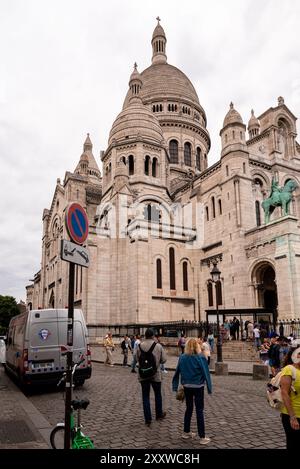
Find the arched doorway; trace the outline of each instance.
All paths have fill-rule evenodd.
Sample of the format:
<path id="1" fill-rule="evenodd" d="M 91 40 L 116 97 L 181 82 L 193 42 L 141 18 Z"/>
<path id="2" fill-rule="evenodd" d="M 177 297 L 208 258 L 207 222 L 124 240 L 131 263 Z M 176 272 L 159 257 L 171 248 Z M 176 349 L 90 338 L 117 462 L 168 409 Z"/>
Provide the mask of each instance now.
<path id="1" fill-rule="evenodd" d="M 277 293 L 276 276 L 274 268 L 271 264 L 267 262 L 263 262 L 256 266 L 253 272 L 253 283 L 255 287 L 256 291 L 256 306 L 273 312 L 274 316 L 273 316 L 275 323 L 277 319 L 277 312 L 278 300 Z"/>

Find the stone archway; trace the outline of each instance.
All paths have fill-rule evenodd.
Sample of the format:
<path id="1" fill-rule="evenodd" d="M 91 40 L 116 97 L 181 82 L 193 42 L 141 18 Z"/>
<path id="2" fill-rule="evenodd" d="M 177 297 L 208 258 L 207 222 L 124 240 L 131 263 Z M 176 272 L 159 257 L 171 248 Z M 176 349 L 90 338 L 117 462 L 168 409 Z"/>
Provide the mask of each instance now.
<path id="1" fill-rule="evenodd" d="M 276 280 L 276 276 L 274 268 L 269 262 L 265 261 L 255 266 L 252 276 L 253 283 L 255 287 L 256 293 L 256 307 L 264 308 L 274 313 L 274 319 L 276 320 L 278 301 Z"/>

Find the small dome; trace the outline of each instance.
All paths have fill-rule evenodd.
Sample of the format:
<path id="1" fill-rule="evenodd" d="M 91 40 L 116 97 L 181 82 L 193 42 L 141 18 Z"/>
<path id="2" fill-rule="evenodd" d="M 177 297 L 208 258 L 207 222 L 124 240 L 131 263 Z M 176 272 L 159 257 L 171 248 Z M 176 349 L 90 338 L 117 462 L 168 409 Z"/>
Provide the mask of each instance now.
<path id="1" fill-rule="evenodd" d="M 109 146 L 113 140 L 120 141 L 137 137 L 141 137 L 160 144 L 163 139 L 163 134 L 158 120 L 148 108 L 143 105 L 141 101 L 135 101 L 130 103 L 130 105 L 118 115 L 114 122 L 109 135 Z"/>
<path id="2" fill-rule="evenodd" d="M 244 124 L 241 116 L 238 111 L 235 110 L 234 107 L 233 103 L 231 101 L 230 105 L 230 109 L 227 113 L 224 119 L 223 126 L 223 128 L 228 125 L 236 123 Z"/>
<path id="3" fill-rule="evenodd" d="M 159 36 L 162 37 L 166 38 L 166 36 L 164 30 L 160 24 L 159 20 L 158 23 L 153 32 L 152 39 L 152 40 L 157 37 Z"/>
<path id="4" fill-rule="evenodd" d="M 255 127 L 259 127 L 260 125 L 259 120 L 255 117 L 253 108 L 251 111 L 251 117 L 248 123 L 248 129 Z"/>
<path id="5" fill-rule="evenodd" d="M 134 70 L 131 75 L 130 77 L 129 84 L 129 86 L 131 82 L 134 81 L 138 80 L 138 81 L 142 82 L 142 78 L 140 73 L 138 72 L 137 67 L 137 63 L 135 62 L 134 66 Z"/>

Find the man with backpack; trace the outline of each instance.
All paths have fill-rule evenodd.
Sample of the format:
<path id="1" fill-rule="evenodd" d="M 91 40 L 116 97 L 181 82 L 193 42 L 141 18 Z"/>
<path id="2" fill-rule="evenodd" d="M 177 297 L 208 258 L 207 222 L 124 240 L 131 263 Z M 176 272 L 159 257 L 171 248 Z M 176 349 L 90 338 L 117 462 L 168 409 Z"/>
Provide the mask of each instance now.
<path id="1" fill-rule="evenodd" d="M 154 339 L 154 331 L 151 329 L 146 329 L 145 334 L 145 339 L 137 348 L 136 355 L 139 366 L 139 376 L 138 378 L 141 384 L 142 390 L 143 407 L 145 422 L 146 425 L 150 426 L 152 419 L 150 400 L 150 389 L 152 386 L 155 396 L 155 404 L 156 420 L 161 420 L 166 417 L 166 412 L 163 412 L 161 388 L 162 376 L 160 366 L 161 364 L 166 362 L 166 355 L 161 344 L 157 343 Z"/>

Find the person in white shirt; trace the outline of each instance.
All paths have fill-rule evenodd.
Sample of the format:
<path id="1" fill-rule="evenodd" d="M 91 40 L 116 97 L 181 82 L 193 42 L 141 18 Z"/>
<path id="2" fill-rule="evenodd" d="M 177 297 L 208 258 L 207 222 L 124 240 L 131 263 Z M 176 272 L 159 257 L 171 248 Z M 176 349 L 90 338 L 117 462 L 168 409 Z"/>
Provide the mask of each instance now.
<path id="1" fill-rule="evenodd" d="M 141 342 L 140 337 L 141 336 L 137 335 L 135 337 L 134 347 L 132 352 L 133 354 L 133 356 L 131 366 L 131 371 L 132 373 L 136 373 L 135 367 L 136 369 L 137 361 L 136 352 L 138 347 Z"/>
<path id="2" fill-rule="evenodd" d="M 260 330 L 258 325 L 256 324 L 253 330 L 254 338 L 254 346 L 255 346 L 258 351 L 261 344 L 260 335 Z"/>

